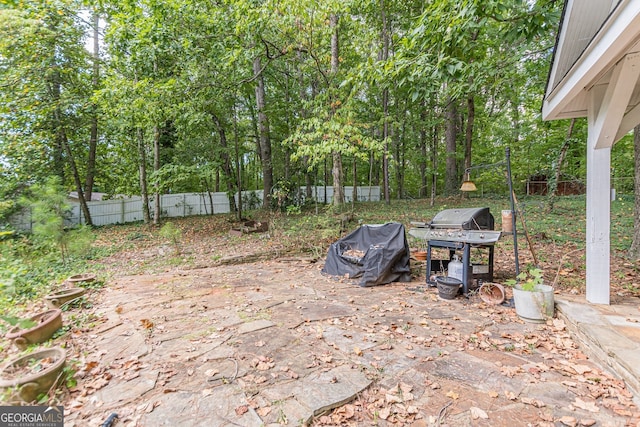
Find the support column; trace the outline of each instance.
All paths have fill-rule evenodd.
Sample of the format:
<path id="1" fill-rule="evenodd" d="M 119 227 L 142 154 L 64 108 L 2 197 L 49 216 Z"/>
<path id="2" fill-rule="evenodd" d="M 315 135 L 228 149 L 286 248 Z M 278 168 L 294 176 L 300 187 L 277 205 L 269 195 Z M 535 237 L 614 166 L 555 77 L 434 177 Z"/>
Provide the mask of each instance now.
<path id="1" fill-rule="evenodd" d="M 599 304 L 610 304 L 610 173 L 611 147 L 597 148 L 598 142 L 598 132 L 594 128 L 601 104 L 597 91 L 591 91 L 590 96 L 590 106 L 588 114 L 587 161 L 587 191 L 586 214 L 586 298 L 588 302 Z"/>

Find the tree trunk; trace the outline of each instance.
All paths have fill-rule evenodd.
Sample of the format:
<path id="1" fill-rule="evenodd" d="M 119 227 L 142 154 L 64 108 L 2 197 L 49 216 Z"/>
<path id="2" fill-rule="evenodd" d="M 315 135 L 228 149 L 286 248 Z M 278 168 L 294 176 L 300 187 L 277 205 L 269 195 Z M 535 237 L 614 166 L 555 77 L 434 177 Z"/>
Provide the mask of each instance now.
<path id="1" fill-rule="evenodd" d="M 467 99 L 467 109 L 468 117 L 465 130 L 465 147 L 464 166 L 465 170 L 471 167 L 472 163 L 472 150 L 473 132 L 475 117 L 475 104 L 474 97 L 471 93 Z"/>
<path id="2" fill-rule="evenodd" d="M 421 154 L 421 157 L 418 165 L 420 173 L 420 178 L 421 186 L 418 193 L 419 198 L 426 198 L 428 184 L 427 177 L 427 138 L 426 121 L 427 117 L 426 104 L 423 100 L 421 104 L 420 120 L 419 144 L 418 148 Z"/>
<path id="3" fill-rule="evenodd" d="M 146 172 L 146 151 L 144 141 L 144 134 L 142 128 L 138 127 L 136 129 L 137 146 L 138 148 L 139 174 L 139 179 L 142 202 L 143 220 L 145 224 L 149 224 L 151 221 L 148 200 L 147 175 Z"/>
<path id="4" fill-rule="evenodd" d="M 85 196 L 86 200 L 91 201 L 92 197 L 96 167 L 96 156 L 98 136 L 98 118 L 97 105 L 92 104 L 91 109 L 91 119 L 90 134 L 85 183 Z M 99 16 L 97 12 L 94 12 L 93 17 L 93 66 L 92 87 L 95 93 L 99 88 L 99 63 L 100 59 L 99 54 Z"/>
<path id="5" fill-rule="evenodd" d="M 210 113 L 219 135 L 221 152 L 220 150 L 220 156 L 222 160 L 222 168 L 227 191 L 232 192 L 236 191 L 235 184 L 236 177 L 233 168 L 231 159 L 229 155 L 229 151 L 228 142 L 225 129 L 218 116 L 214 113 Z"/>
<path id="6" fill-rule="evenodd" d="M 85 223 L 90 226 L 93 225 L 90 213 L 86 201 L 75 159 L 68 140 L 63 117 L 63 113 L 60 106 L 61 86 L 61 77 L 59 71 L 54 71 L 51 76 L 49 82 L 49 87 L 54 103 L 56 106 L 53 112 L 53 116 L 55 129 L 56 147 L 56 151 L 61 150 L 60 157 L 60 161 L 62 161 L 62 152 L 66 153 L 67 161 L 73 177 L 81 209 L 85 217 Z M 65 168 L 61 165 L 62 172 Z M 64 173 L 62 173 L 61 178 L 64 178 Z M 61 181 L 64 186 L 64 180 Z"/>
<path id="7" fill-rule="evenodd" d="M 336 150 L 332 153 L 333 164 L 332 162 L 333 194 L 333 205 L 340 205 L 344 204 L 344 193 L 343 172 L 342 155 L 340 151 Z M 339 41 L 338 24 L 339 18 L 337 14 L 330 14 L 330 25 L 333 30 L 331 38 L 331 73 L 333 77 L 337 74 L 339 65 Z M 337 107 L 333 99 L 332 100 L 332 115 L 334 114 Z"/>
<path id="8" fill-rule="evenodd" d="M 253 70 L 257 83 L 255 88 L 256 102 L 258 117 L 260 155 L 262 163 L 264 196 L 263 199 L 263 208 L 269 208 L 273 183 L 273 174 L 271 152 L 271 143 L 269 133 L 269 124 L 265 109 L 266 102 L 264 78 L 263 77 L 260 57 L 256 57 L 253 62 Z"/>
<path id="9" fill-rule="evenodd" d="M 61 140 L 67 156 L 69 165 L 73 176 L 81 209 L 85 218 L 85 224 L 91 226 L 93 225 L 91 216 L 84 194 L 80 177 L 73 154 L 70 147 L 65 130 L 61 129 L 62 136 Z M 59 118 L 60 112 L 57 107 L 57 114 Z"/>
<path id="10" fill-rule="evenodd" d="M 406 168 L 405 138 L 406 132 L 406 114 L 405 114 L 398 112 L 398 116 L 403 115 L 401 117 L 397 117 L 397 123 L 402 122 L 401 128 L 393 138 L 395 147 L 394 149 L 396 160 L 396 165 L 395 169 L 396 173 L 397 198 L 403 199 L 405 197 L 404 186 L 404 176 Z M 395 110 L 404 112 L 405 108 L 400 108 Z"/>
<path id="11" fill-rule="evenodd" d="M 382 95 L 383 119 L 383 133 L 384 149 L 382 161 L 383 187 L 384 199 L 386 204 L 390 204 L 390 194 L 389 171 L 389 163 L 388 159 L 389 155 L 389 132 L 388 109 L 388 89 L 384 88 Z"/>
<path id="12" fill-rule="evenodd" d="M 567 136 L 560 151 L 560 153 L 555 168 L 554 178 L 549 183 L 548 179 L 548 185 L 550 185 L 550 190 L 548 194 L 546 212 L 548 213 L 552 212 L 557 196 L 558 184 L 561 177 L 562 169 L 566 154 L 570 145 L 573 131 L 576 119 L 572 118 L 567 132 Z"/>
<path id="13" fill-rule="evenodd" d="M 153 158 L 153 168 L 154 172 L 158 172 L 160 168 L 160 131 L 158 126 L 154 126 L 154 131 Z M 161 208 L 160 199 L 161 198 L 159 182 L 156 180 L 154 184 L 154 208 L 153 225 L 159 225 L 160 221 Z"/>
<path id="14" fill-rule="evenodd" d="M 236 102 L 234 99 L 233 114 L 234 140 L 235 161 L 236 169 L 236 185 L 238 197 L 237 204 L 237 220 L 240 221 L 242 220 L 243 205 L 242 200 L 242 164 L 240 158 L 240 153 L 239 146 L 240 146 L 238 130 L 238 122 L 237 117 Z M 232 198 L 235 204 L 235 197 Z"/>
<path id="15" fill-rule="evenodd" d="M 389 99 L 389 89 L 384 87 L 382 95 L 383 125 L 383 133 L 384 149 L 382 161 L 383 171 L 383 185 L 384 199 L 386 204 L 390 204 L 389 162 L 389 146 L 388 142 L 390 133 L 389 126 L 389 113 L 388 109 Z M 380 0 L 380 8 L 382 28 L 381 31 L 381 41 L 382 47 L 380 60 L 385 62 L 388 58 L 389 52 L 389 36 L 387 28 L 387 20 L 386 9 L 384 0 Z"/>
<path id="16" fill-rule="evenodd" d="M 640 259 L 640 126 L 636 126 L 634 129 L 634 155 L 635 163 L 634 186 L 635 191 L 634 220 L 634 225 L 633 238 L 629 253 L 630 257 L 636 260 Z"/>
<path id="17" fill-rule="evenodd" d="M 60 113 L 59 107 L 53 110 L 51 119 L 54 125 L 55 135 L 53 153 L 53 168 L 56 175 L 60 178 L 60 182 L 64 185 L 65 181 L 64 151 L 65 151 L 61 123 L 61 117 L 56 116 Z M 51 96 L 53 105 L 59 105 L 61 93 L 61 88 L 60 75 L 58 71 L 53 71 L 48 78 L 47 85 L 50 97 Z"/>
<path id="18" fill-rule="evenodd" d="M 432 131 L 433 133 L 432 137 L 431 154 L 432 167 L 431 178 L 431 183 L 430 206 L 434 207 L 435 203 L 436 193 L 437 178 L 438 154 L 438 128 L 435 124 Z"/>
<path id="19" fill-rule="evenodd" d="M 305 184 L 305 200 L 310 201 L 314 195 L 312 188 L 314 183 L 312 174 L 309 168 L 309 156 L 302 156 L 302 167 L 304 168 Z M 298 73 L 298 83 L 299 91 L 298 95 L 300 100 L 304 102 L 307 101 L 307 93 L 305 89 L 304 78 L 304 74 L 300 65 L 297 69 Z M 306 108 L 302 107 L 300 110 L 300 117 L 304 120 L 308 116 Z M 303 64 L 302 51 L 298 50 L 296 56 L 299 64 Z"/>
<path id="20" fill-rule="evenodd" d="M 353 185 L 352 200 L 352 204 L 358 201 L 358 192 L 357 185 L 358 187 L 357 170 L 357 159 L 355 156 L 353 159 L 352 171 L 353 175 Z"/>
<path id="21" fill-rule="evenodd" d="M 456 193 L 458 188 L 456 149 L 457 129 L 457 110 L 455 102 L 453 99 L 449 99 L 446 111 L 446 127 L 445 131 L 446 149 L 445 191 L 446 195 L 452 195 Z"/>

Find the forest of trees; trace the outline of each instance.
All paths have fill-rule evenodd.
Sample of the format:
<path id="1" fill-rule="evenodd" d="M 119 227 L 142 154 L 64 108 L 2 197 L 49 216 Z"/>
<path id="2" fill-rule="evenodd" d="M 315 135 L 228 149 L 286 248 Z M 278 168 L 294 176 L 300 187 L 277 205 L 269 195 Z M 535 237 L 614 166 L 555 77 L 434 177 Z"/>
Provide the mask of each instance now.
<path id="1" fill-rule="evenodd" d="M 523 191 L 526 180 L 533 175 L 580 180 L 585 176 L 586 120 L 542 122 L 540 112 L 563 1 L 553 0 L 214 0 L 13 0 L 0 4 L 0 218 L 15 210 L 20 196 L 31 185 L 57 175 L 67 190 L 78 192 L 85 217 L 90 218 L 86 203 L 94 192 L 146 196 L 167 192 L 197 192 L 263 189 L 271 197 L 304 185 L 334 185 L 334 204 L 343 203 L 343 185 L 381 185 L 385 200 L 457 194 L 467 166 L 504 161 L 505 147 L 510 147 L 516 191 Z M 614 178 L 634 177 L 633 139 L 629 135 L 613 148 Z M 479 170 L 484 187 L 505 192 L 503 175 Z M 633 179 L 620 183 L 633 192 Z"/>

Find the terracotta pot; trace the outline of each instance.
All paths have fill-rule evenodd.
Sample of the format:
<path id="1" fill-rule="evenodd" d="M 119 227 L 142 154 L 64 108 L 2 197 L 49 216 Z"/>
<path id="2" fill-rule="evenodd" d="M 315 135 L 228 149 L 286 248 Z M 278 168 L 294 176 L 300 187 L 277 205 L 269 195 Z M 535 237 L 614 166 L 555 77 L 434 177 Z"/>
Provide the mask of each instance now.
<path id="1" fill-rule="evenodd" d="M 58 308 L 66 303 L 83 295 L 86 291 L 84 288 L 75 287 L 69 288 L 44 296 L 46 304 L 52 308 Z"/>
<path id="2" fill-rule="evenodd" d="M 42 343 L 50 339 L 55 332 L 62 327 L 62 311 L 59 309 L 52 309 L 31 317 L 30 320 L 36 323 L 33 327 L 26 329 L 20 328 L 20 326 L 15 326 L 6 334 L 6 338 L 12 340 L 15 345 L 20 349 L 24 349 L 30 344 Z"/>
<path id="3" fill-rule="evenodd" d="M 67 283 L 68 282 L 75 286 L 76 285 L 80 285 L 84 283 L 89 283 L 94 281 L 96 277 L 95 274 L 89 273 L 85 273 L 83 274 L 75 275 L 71 276 L 67 279 Z"/>
<path id="4" fill-rule="evenodd" d="M 66 354 L 65 350 L 61 348 L 55 347 L 56 348 L 43 349 L 14 359 L 4 366 L 0 372 L 0 389 L 15 389 L 9 398 L 9 403 L 17 403 L 21 401 L 29 403 L 35 401 L 40 394 L 48 392 L 61 378 L 61 374 L 65 364 Z M 18 377 L 12 376 L 11 372 L 27 366 L 31 366 L 45 360 L 48 362 L 45 368 L 38 372 L 30 372 Z"/>
<path id="5" fill-rule="evenodd" d="M 425 251 L 415 251 L 414 253 L 413 251 L 413 256 L 416 260 L 421 261 L 426 261 L 427 257 L 427 252 Z"/>
<path id="6" fill-rule="evenodd" d="M 500 284 L 495 283 L 485 282 L 480 287 L 478 291 L 480 297 L 485 303 L 494 305 L 498 305 L 505 301 L 505 291 L 504 287 Z"/>

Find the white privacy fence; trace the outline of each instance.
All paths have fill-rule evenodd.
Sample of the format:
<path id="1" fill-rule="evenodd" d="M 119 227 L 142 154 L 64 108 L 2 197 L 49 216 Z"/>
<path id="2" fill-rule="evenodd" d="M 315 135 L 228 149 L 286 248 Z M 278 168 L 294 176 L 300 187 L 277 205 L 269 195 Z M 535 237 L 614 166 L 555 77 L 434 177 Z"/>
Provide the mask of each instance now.
<path id="1" fill-rule="evenodd" d="M 220 192 L 215 193 L 194 193 L 166 194 L 160 196 L 160 216 L 165 218 L 227 213 L 232 212 L 228 193 Z M 93 224 L 97 226 L 143 221 L 142 198 L 137 196 L 100 201 L 93 201 L 87 203 Z M 243 209 L 259 207 L 262 203 L 263 197 L 263 190 L 242 191 L 243 203 Z M 357 187 L 358 201 L 380 201 L 380 186 Z M 311 188 L 312 197 L 321 203 L 325 203 L 330 203 L 333 198 L 333 187 L 316 186 Z M 71 214 L 65 222 L 70 226 L 85 223 L 85 218 L 78 202 L 71 202 L 72 207 Z M 31 216 L 28 211 L 13 217 L 11 223 L 16 229 L 31 230 Z M 345 187 L 345 201 L 350 202 L 353 197 L 353 187 Z M 150 215 L 154 216 L 155 202 L 154 197 L 149 197 Z M 306 187 L 301 187 L 299 191 L 300 200 L 306 200 Z M 255 206 L 250 206 L 246 202 L 252 202 Z M 234 196 L 237 204 L 238 193 Z"/>

